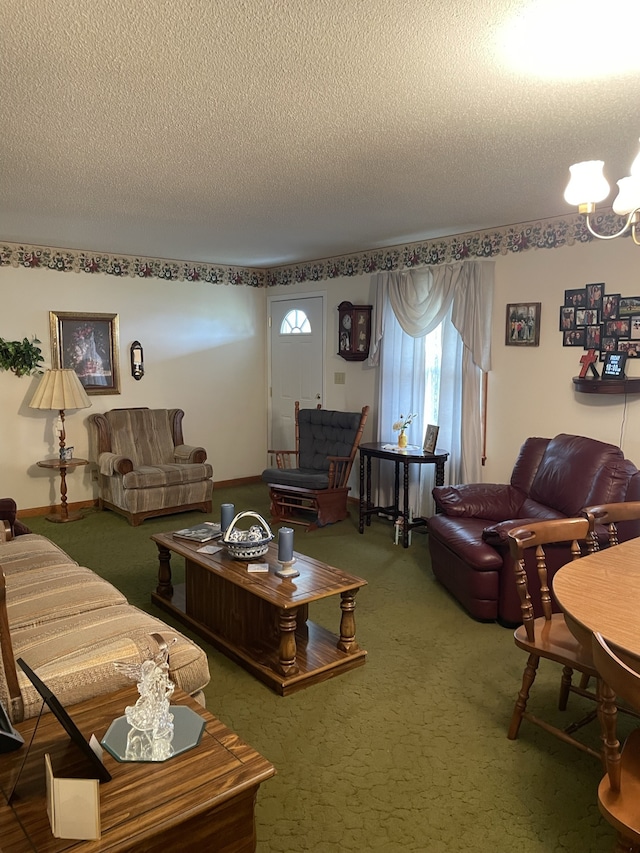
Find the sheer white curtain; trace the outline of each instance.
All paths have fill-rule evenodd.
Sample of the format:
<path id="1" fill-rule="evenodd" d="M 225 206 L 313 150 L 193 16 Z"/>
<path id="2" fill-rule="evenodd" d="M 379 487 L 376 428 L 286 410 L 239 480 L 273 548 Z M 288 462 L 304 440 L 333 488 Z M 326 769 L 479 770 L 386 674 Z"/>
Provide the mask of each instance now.
<path id="1" fill-rule="evenodd" d="M 481 372 L 490 370 L 490 329 L 493 298 L 494 262 L 479 261 L 394 273 L 381 273 L 374 276 L 375 296 L 372 317 L 372 341 L 368 364 L 380 366 L 378 441 L 396 441 L 391 426 L 401 413 L 418 412 L 418 418 L 410 428 L 409 443 L 422 445 L 426 422 L 436 422 L 440 428 L 438 445 L 450 453 L 446 469 L 446 482 L 469 482 L 480 480 L 482 445 L 481 422 Z M 433 466 L 414 466 L 409 499 L 414 514 L 427 515 L 432 513 Z M 388 505 L 392 502 L 393 468 L 384 464 L 380 469 L 378 505 Z M 436 408 L 429 409 L 429 397 L 425 408 L 426 387 L 432 398 L 437 398 Z M 425 346 L 430 352 L 429 368 L 425 359 Z"/>

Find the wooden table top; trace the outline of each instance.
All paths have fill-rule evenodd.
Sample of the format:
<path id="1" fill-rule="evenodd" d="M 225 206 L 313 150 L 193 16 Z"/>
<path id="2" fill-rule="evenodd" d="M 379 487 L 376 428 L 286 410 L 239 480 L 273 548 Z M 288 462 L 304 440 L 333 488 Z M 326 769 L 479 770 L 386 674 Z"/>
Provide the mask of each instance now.
<path id="1" fill-rule="evenodd" d="M 397 447 L 391 443 L 377 443 L 362 443 L 358 446 L 362 456 L 370 456 L 397 461 L 434 462 L 434 461 L 448 458 L 449 452 L 436 448 L 433 453 L 428 453 L 421 447 L 414 445 L 408 445 L 404 448 Z"/>
<path id="2" fill-rule="evenodd" d="M 71 771 L 83 768 L 81 752 L 72 746 L 60 724 L 51 713 L 43 714 L 16 789 L 12 810 L 0 796 L 0 835 L 3 853 L 58 853 L 71 849 L 75 851 L 116 851 L 132 849 L 146 849 L 145 842 L 162 834 L 190 816 L 206 811 L 217 802 L 222 802 L 275 774 L 274 766 L 181 690 L 175 690 L 171 704 L 186 704 L 205 718 L 206 724 L 199 746 L 161 763 L 119 763 L 105 749 L 103 759 L 113 779 L 100 785 L 102 840 L 81 842 L 54 838 L 51 832 L 45 804 L 44 753 L 49 752 L 54 762 L 63 762 Z M 100 741 L 113 720 L 123 715 L 125 706 L 134 703 L 138 695 L 134 686 L 69 707 L 70 715 L 87 740 L 93 732 Z M 11 789 L 16 771 L 25 754 L 23 749 L 3 756 L 0 765 L 0 786 L 5 793 Z M 35 717 L 16 726 L 28 743 L 36 721 Z M 20 819 L 34 845 L 29 844 L 15 817 Z"/>
<path id="3" fill-rule="evenodd" d="M 553 580 L 553 588 L 557 601 L 565 612 L 570 628 L 572 619 L 581 628 L 591 633 L 597 631 L 612 643 L 628 650 L 634 654 L 640 655 L 640 538 L 636 538 L 571 562 L 559 569 Z"/>
<path id="4" fill-rule="evenodd" d="M 211 555 L 197 552 L 202 544 L 176 538 L 170 533 L 152 534 L 151 539 L 161 546 L 188 559 L 230 582 L 249 591 L 254 595 L 282 609 L 288 609 L 365 586 L 368 581 L 294 551 L 295 567 L 301 573 L 293 579 L 283 579 L 274 574 L 281 566 L 277 559 L 278 545 L 270 542 L 267 554 L 248 562 L 266 564 L 270 571 L 253 573 L 247 570 L 247 561 L 234 560 L 224 548 Z M 205 544 L 216 546 L 215 541 Z"/>

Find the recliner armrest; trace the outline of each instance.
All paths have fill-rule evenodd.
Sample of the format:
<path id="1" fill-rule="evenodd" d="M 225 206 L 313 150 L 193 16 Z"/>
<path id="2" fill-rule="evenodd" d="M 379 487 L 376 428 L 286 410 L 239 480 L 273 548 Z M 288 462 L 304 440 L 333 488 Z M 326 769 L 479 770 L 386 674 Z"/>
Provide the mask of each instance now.
<path id="1" fill-rule="evenodd" d="M 174 457 L 176 463 L 185 464 L 202 464 L 206 462 L 207 456 L 206 450 L 202 447 L 192 446 L 184 444 L 178 445 L 174 448 Z"/>
<path id="2" fill-rule="evenodd" d="M 451 517 L 485 518 L 497 522 L 517 517 L 526 497 L 524 493 L 509 484 L 462 484 L 453 486 L 440 486 L 433 488 L 432 493 L 438 510 Z"/>

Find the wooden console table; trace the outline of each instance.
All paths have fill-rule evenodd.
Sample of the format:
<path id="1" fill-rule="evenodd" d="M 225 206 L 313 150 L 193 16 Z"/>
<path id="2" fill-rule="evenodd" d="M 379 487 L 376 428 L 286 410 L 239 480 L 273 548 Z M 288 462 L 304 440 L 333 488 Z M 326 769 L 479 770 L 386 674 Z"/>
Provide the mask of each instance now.
<path id="1" fill-rule="evenodd" d="M 382 443 L 365 443 L 359 445 L 360 457 L 360 498 L 359 533 L 363 534 L 365 525 L 370 526 L 371 516 L 381 514 L 389 517 L 394 521 L 401 516 L 403 520 L 403 547 L 407 548 L 409 544 L 409 530 L 426 525 L 426 520 L 422 518 L 409 521 L 409 469 L 412 464 L 435 464 L 435 486 L 443 485 L 445 466 L 449 453 L 438 449 L 433 453 L 427 453 L 417 446 L 394 450 Z M 394 462 L 395 467 L 394 490 L 394 503 L 388 507 L 374 506 L 371 501 L 371 457 Z M 400 492 L 400 465 L 403 469 L 403 507 L 399 508 Z"/>
<path id="2" fill-rule="evenodd" d="M 186 849 L 214 850 L 218 853 L 254 853 L 256 846 L 254 807 L 259 785 L 275 773 L 274 766 L 181 690 L 175 690 L 171 703 L 188 705 L 207 721 L 200 743 L 195 747 L 164 762 L 154 763 L 119 763 L 105 749 L 104 762 L 113 779 L 100 785 L 101 838 L 98 842 L 57 839 L 52 834 L 46 811 L 44 754 L 48 752 L 54 762 L 66 772 L 81 776 L 84 760 L 51 712 L 42 715 L 10 807 L 5 803 L 27 748 L 3 755 L 0 764 L 0 833 L 2 853 L 108 853 L 180 853 Z M 138 694 L 134 686 L 68 708 L 71 717 L 88 740 L 93 732 L 100 741 L 113 719 L 123 715 L 125 706 L 135 703 Z M 34 717 L 16 726 L 28 744 L 36 722 Z"/>
<path id="3" fill-rule="evenodd" d="M 355 640 L 355 596 L 367 581 L 294 551 L 299 576 L 292 579 L 282 579 L 275 574 L 280 565 L 277 560 L 278 547 L 270 543 L 267 555 L 251 561 L 267 567 L 267 572 L 249 573 L 246 561 L 234 560 L 224 548 L 213 554 L 198 553 L 199 544 L 176 538 L 167 533 L 153 535 L 159 554 L 158 587 L 152 596 L 152 602 L 178 619 L 246 669 L 269 687 L 283 696 L 346 672 L 365 663 L 366 653 Z M 332 596 L 340 596 L 340 625 L 338 634 L 307 620 L 310 603 Z M 185 557 L 185 584 L 173 586 L 170 561 L 172 552 Z"/>

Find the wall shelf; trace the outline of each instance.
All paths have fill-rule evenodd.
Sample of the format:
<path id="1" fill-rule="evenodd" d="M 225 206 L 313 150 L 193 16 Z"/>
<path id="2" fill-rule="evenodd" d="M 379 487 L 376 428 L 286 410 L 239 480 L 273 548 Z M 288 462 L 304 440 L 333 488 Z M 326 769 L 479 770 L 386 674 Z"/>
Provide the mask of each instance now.
<path id="1" fill-rule="evenodd" d="M 583 393 L 608 394 L 640 394 L 640 378 L 612 379 L 593 378 L 587 377 L 583 378 L 577 377 L 573 377 L 573 382 L 576 390 Z"/>

